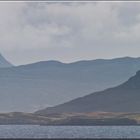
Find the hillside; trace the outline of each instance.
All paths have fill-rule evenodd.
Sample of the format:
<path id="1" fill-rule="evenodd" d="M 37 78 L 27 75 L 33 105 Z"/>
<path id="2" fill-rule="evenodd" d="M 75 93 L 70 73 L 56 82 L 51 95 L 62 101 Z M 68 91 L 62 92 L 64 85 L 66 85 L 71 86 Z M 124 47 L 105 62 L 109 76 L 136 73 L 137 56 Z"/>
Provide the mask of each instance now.
<path id="1" fill-rule="evenodd" d="M 122 83 L 132 76 L 136 73 L 136 71 L 140 70 L 140 58 L 123 57 L 125 58 L 107 59 L 102 59 L 82 61 L 70 63 L 64 63 L 57 61 L 49 61 L 39 62 L 32 64 L 0 69 L 0 112 L 22 111 L 27 112 L 33 112 L 37 110 L 56 105 L 66 102 L 79 97 L 87 95 L 93 92 L 103 90 L 110 87 L 118 85 Z"/>
<path id="2" fill-rule="evenodd" d="M 64 113 L 73 112 L 96 112 L 100 111 L 107 112 L 140 112 L 140 71 L 138 71 L 135 76 L 131 77 L 128 81 L 116 87 L 107 89 L 105 90 L 100 92 L 96 92 L 86 96 L 79 98 L 76 99 L 69 102 L 64 103 L 54 107 L 52 107 L 36 112 L 37 114 L 41 114 L 43 115 L 53 113 L 61 113 L 66 112 Z"/>

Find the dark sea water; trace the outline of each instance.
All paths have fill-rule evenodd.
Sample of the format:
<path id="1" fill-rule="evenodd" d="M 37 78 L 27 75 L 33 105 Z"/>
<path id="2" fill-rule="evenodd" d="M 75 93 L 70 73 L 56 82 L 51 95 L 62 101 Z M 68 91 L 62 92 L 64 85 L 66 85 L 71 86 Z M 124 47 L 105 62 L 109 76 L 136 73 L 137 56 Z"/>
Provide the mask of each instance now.
<path id="1" fill-rule="evenodd" d="M 0 125 L 0 138 L 140 138 L 140 126 L 48 126 L 22 125 Z"/>

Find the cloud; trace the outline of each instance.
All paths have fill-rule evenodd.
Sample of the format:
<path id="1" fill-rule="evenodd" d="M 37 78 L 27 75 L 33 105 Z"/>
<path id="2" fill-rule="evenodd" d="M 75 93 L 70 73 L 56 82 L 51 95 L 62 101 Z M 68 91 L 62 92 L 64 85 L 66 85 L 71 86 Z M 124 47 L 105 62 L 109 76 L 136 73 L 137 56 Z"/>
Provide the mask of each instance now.
<path id="1" fill-rule="evenodd" d="M 53 59 L 57 59 L 63 61 L 73 61 L 81 59 L 90 59 L 108 57 L 113 57 L 126 55 L 137 56 L 138 54 L 140 39 L 139 41 L 140 35 L 139 33 L 140 29 L 140 3 L 136 2 L 69 2 L 71 3 L 63 2 L 0 2 L 0 49 L 3 54 L 12 61 L 17 64 L 26 63 L 42 60 Z"/>

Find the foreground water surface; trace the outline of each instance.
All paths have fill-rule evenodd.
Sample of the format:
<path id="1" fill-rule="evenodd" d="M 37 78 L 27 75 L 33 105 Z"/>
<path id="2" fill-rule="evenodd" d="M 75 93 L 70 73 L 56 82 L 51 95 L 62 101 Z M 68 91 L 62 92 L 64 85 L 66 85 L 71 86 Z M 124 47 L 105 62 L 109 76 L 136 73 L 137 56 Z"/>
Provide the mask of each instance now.
<path id="1" fill-rule="evenodd" d="M 28 125 L 0 125 L 0 138 L 140 138 L 140 126 L 46 126 Z"/>

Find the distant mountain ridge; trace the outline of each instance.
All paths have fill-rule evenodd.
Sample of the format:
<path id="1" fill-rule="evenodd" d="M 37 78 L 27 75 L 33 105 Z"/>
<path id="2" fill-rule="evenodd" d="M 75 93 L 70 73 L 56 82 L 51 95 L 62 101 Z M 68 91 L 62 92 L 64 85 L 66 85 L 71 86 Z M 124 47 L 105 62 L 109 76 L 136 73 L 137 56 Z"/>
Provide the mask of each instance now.
<path id="1" fill-rule="evenodd" d="M 66 102 L 79 97 L 87 95 L 92 92 L 104 90 L 104 89 L 118 85 L 122 83 L 135 74 L 140 68 L 140 58 L 123 57 L 125 58 L 107 59 L 87 60 L 70 63 L 64 63 L 57 61 L 44 61 L 26 65 L 16 66 L 8 68 L 4 68 L 0 69 L 0 112 L 19 111 L 32 112 L 46 107 L 53 106 Z"/>
<path id="2" fill-rule="evenodd" d="M 31 65 L 34 66 L 40 65 L 55 66 L 73 66 L 71 65 L 76 66 L 86 66 L 91 64 L 92 63 L 94 65 L 98 64 L 98 65 L 106 63 L 108 63 L 108 64 L 113 62 L 116 63 L 123 63 L 123 62 L 127 63 L 134 62 L 132 61 L 136 62 L 140 61 L 140 57 L 130 57 L 126 56 L 126 57 L 115 58 L 109 59 L 100 59 L 86 60 L 82 60 L 73 62 L 65 63 L 60 61 L 54 60 L 43 61 L 27 64 L 23 65 L 19 65 L 19 67 Z"/>
<path id="3" fill-rule="evenodd" d="M 0 68 L 5 68 L 13 66 L 10 62 L 8 62 L 0 53 Z"/>
<path id="4" fill-rule="evenodd" d="M 103 91 L 93 93 L 89 95 L 79 98 L 73 100 L 57 106 L 48 108 L 43 110 L 37 111 L 36 114 L 40 114 L 43 115 L 53 113 L 57 113 L 80 112 L 96 112 L 100 111 L 105 112 L 140 112 L 140 71 L 138 71 L 135 76 L 132 77 L 127 81 L 120 85 L 116 87 L 107 89 Z"/>

